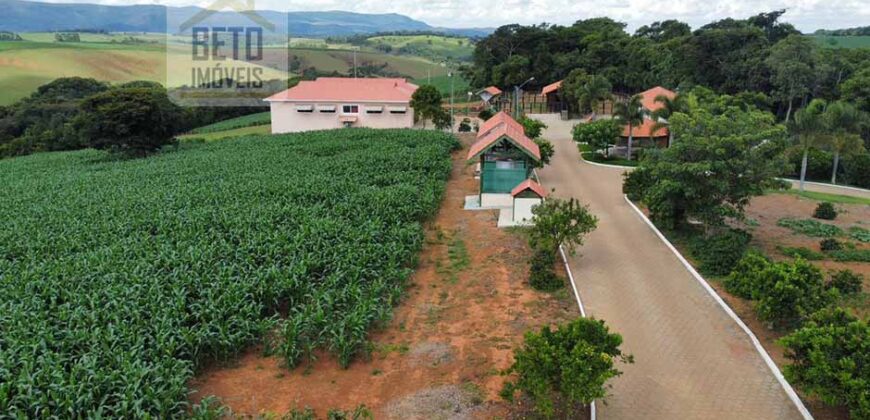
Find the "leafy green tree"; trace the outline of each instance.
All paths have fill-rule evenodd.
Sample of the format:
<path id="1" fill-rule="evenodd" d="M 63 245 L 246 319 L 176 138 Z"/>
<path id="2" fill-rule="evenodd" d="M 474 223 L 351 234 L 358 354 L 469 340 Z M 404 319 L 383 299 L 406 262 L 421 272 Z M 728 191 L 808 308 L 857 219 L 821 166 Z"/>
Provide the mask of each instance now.
<path id="1" fill-rule="evenodd" d="M 633 134 L 634 128 L 642 124 L 645 116 L 645 112 L 641 103 L 642 97 L 639 95 L 635 95 L 626 102 L 620 102 L 615 105 L 614 110 L 614 117 L 622 124 L 628 127 L 628 138 L 626 159 L 632 160 L 632 152 Z"/>
<path id="2" fill-rule="evenodd" d="M 787 104 L 785 123 L 790 120 L 795 99 L 807 97 L 811 93 L 817 82 L 820 57 L 816 42 L 810 38 L 800 35 L 791 35 L 775 44 L 771 49 L 770 54 L 766 61 L 772 72 L 771 81 L 774 87 L 774 93 L 777 98 Z"/>
<path id="3" fill-rule="evenodd" d="M 684 223 L 689 217 L 704 222 L 707 227 L 723 227 L 726 218 L 742 218 L 744 208 L 752 197 L 763 194 L 765 190 L 780 185 L 775 178 L 785 171 L 786 161 L 782 153 L 786 146 L 786 131 L 783 126 L 775 124 L 773 114 L 755 110 L 746 112 L 734 107 L 719 116 L 702 107 L 689 114 L 676 113 L 669 122 L 679 140 L 670 148 L 647 154 L 635 170 L 627 174 L 623 188 L 630 198 L 642 201 L 649 208 L 653 221 L 664 228 L 674 228 Z"/>
<path id="4" fill-rule="evenodd" d="M 686 23 L 675 20 L 656 21 L 650 25 L 641 26 L 635 33 L 636 37 L 648 38 L 658 43 L 677 38 L 685 37 L 691 35 L 691 27 Z"/>
<path id="5" fill-rule="evenodd" d="M 589 211 L 587 206 L 582 205 L 579 201 L 573 198 L 566 200 L 555 198 L 550 198 L 533 209 L 535 223 L 529 233 L 529 240 L 533 248 L 547 251 L 556 254 L 560 246 L 564 246 L 567 251 L 573 254 L 578 246 L 582 246 L 585 235 L 594 230 L 597 226 L 598 219 Z"/>
<path id="6" fill-rule="evenodd" d="M 764 281 L 758 287 L 758 299 L 756 310 L 760 319 L 769 322 L 778 327 L 792 327 L 798 325 L 813 313 L 831 303 L 836 298 L 836 290 L 825 290 L 824 276 L 817 267 L 801 258 L 797 258 L 793 263 L 783 262 L 769 265 L 760 278 Z"/>
<path id="7" fill-rule="evenodd" d="M 788 380 L 810 395 L 814 396 L 831 405 L 842 405 L 848 407 L 851 417 L 855 419 L 870 418 L 870 345 L 870 324 L 851 315 L 841 308 L 824 310 L 812 316 L 804 326 L 779 341 L 785 349 L 785 355 L 792 363 L 784 367 L 784 374 Z"/>
<path id="8" fill-rule="evenodd" d="M 604 150 L 605 156 L 609 156 L 609 150 L 611 146 L 615 145 L 618 138 L 622 131 L 620 125 L 613 120 L 599 120 L 588 123 L 575 125 L 573 129 L 573 140 L 579 144 L 584 142 L 596 150 Z"/>
<path id="9" fill-rule="evenodd" d="M 553 144 L 547 140 L 540 138 L 532 140 L 538 145 L 541 157 L 541 161 L 537 163 L 538 167 L 542 167 L 550 163 L 555 151 Z"/>
<path id="10" fill-rule="evenodd" d="M 164 89 L 132 88 L 128 89 L 113 89 L 90 97 L 84 100 L 81 105 L 82 112 L 72 123 L 81 137 L 87 140 L 90 147 L 101 150 L 109 150 L 129 155 L 142 156 L 157 150 L 163 146 L 172 143 L 174 135 L 180 122 L 181 109 L 170 101 Z"/>
<path id="11" fill-rule="evenodd" d="M 588 405 L 594 401 L 606 397 L 609 380 L 622 374 L 615 366 L 616 362 L 633 363 L 632 356 L 624 354 L 620 349 L 623 340 L 619 334 L 611 333 L 604 321 L 586 318 L 579 319 L 560 326 L 554 331 L 548 326 L 543 328 L 540 333 L 526 333 L 524 345 L 514 352 L 514 364 L 504 373 L 517 375 L 514 380 L 507 381 L 500 395 L 509 401 L 513 401 L 517 392 L 521 392 L 532 400 L 535 410 L 544 417 L 551 418 L 559 411 L 569 413 L 578 410 L 577 405 Z"/>
<path id="12" fill-rule="evenodd" d="M 870 112 L 870 67 L 865 67 L 858 71 L 849 78 L 839 85 L 839 90 L 842 94 L 843 99 L 853 102 L 861 109 L 866 112 Z"/>
<path id="13" fill-rule="evenodd" d="M 523 126 L 525 135 L 531 139 L 537 139 L 541 137 L 543 130 L 547 128 L 547 125 L 541 121 L 523 116 L 517 121 Z"/>
<path id="14" fill-rule="evenodd" d="M 592 75 L 579 89 L 577 93 L 580 108 L 581 112 L 591 111 L 592 120 L 595 119 L 597 109 L 599 108 L 600 104 L 612 98 L 612 86 L 608 80 L 604 77 L 599 75 Z"/>
<path id="15" fill-rule="evenodd" d="M 826 130 L 825 111 L 826 104 L 823 100 L 817 99 L 811 102 L 807 107 L 802 109 L 795 113 L 794 121 L 789 126 L 790 130 L 797 139 L 798 145 L 802 152 L 799 189 L 804 192 L 804 186 L 807 168 L 809 149 L 821 147 L 829 139 L 824 135 Z"/>
<path id="16" fill-rule="evenodd" d="M 830 134 L 828 145 L 833 153 L 833 166 L 831 178 L 831 183 L 836 185 L 840 157 L 844 154 L 848 155 L 860 153 L 865 151 L 863 141 L 860 136 L 861 125 L 867 120 L 866 115 L 862 114 L 855 106 L 847 102 L 842 101 L 838 101 L 829 105 L 824 115 L 826 121 L 827 129 Z"/>
<path id="17" fill-rule="evenodd" d="M 410 104 L 414 111 L 414 118 L 415 122 L 422 122 L 425 128 L 425 120 L 433 120 L 438 116 L 443 113 L 442 104 L 442 96 L 439 90 L 434 85 L 423 85 L 418 88 L 412 96 Z"/>
<path id="18" fill-rule="evenodd" d="M 569 109 L 579 111 L 574 108 L 579 105 L 580 99 L 580 94 L 583 87 L 590 79 L 589 74 L 581 68 L 577 68 L 570 71 L 570 73 L 563 79 L 560 91 L 563 99 L 568 105 Z"/>
<path id="19" fill-rule="evenodd" d="M 658 131 L 659 129 L 668 127 L 667 121 L 675 114 L 679 112 L 684 113 L 689 113 L 689 105 L 684 96 L 679 94 L 672 98 L 665 95 L 660 95 L 655 98 L 655 102 L 660 104 L 660 108 L 652 112 L 651 116 L 656 122 L 653 128 L 654 131 Z M 668 147 L 670 147 L 674 138 L 673 132 L 669 130 Z"/>

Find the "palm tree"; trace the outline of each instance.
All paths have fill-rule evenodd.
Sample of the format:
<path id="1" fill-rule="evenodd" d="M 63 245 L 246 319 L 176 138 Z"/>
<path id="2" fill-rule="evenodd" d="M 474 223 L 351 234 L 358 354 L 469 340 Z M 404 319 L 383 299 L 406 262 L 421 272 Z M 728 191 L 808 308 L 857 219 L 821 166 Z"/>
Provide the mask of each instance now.
<path id="1" fill-rule="evenodd" d="M 641 95 L 634 95 L 626 102 L 617 103 L 614 108 L 614 117 L 622 124 L 628 126 L 629 133 L 627 147 L 627 159 L 632 160 L 633 128 L 642 124 L 646 113 L 642 105 L 642 99 Z"/>
<path id="2" fill-rule="evenodd" d="M 661 129 L 669 127 L 668 120 L 676 113 L 687 113 L 689 110 L 689 105 L 684 96 L 678 94 L 672 98 L 665 95 L 659 95 L 655 98 L 654 102 L 661 104 L 660 108 L 652 112 L 651 116 L 656 122 L 653 128 L 653 133 Z M 669 131 L 668 147 L 670 147 L 674 139 L 673 132 Z"/>
<path id="3" fill-rule="evenodd" d="M 591 118 L 593 121 L 596 115 L 596 110 L 602 102 L 611 99 L 612 84 L 603 76 L 593 75 L 588 81 L 579 88 L 578 95 L 580 108 L 584 110 L 589 109 L 592 113 Z"/>
<path id="4" fill-rule="evenodd" d="M 799 145 L 802 149 L 803 153 L 800 176 L 800 191 L 803 192 L 807 167 L 808 155 L 809 148 L 820 146 L 826 139 L 823 134 L 826 128 L 826 123 L 824 115 L 826 104 L 825 100 L 815 99 L 805 108 L 799 110 L 794 114 L 793 121 L 790 125 L 790 130 L 797 137 Z"/>
<path id="5" fill-rule="evenodd" d="M 860 130 L 866 116 L 852 104 L 842 101 L 838 101 L 831 104 L 825 113 L 827 127 L 830 132 L 829 146 L 834 154 L 832 178 L 831 183 L 836 185 L 836 177 L 841 154 L 860 153 L 864 148 L 863 141 L 860 136 Z"/>

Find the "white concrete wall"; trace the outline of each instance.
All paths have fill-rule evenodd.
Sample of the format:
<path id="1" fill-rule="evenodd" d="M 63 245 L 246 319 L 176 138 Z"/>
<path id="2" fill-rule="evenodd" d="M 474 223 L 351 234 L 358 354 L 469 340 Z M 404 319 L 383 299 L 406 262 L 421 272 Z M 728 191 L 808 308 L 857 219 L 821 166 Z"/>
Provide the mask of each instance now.
<path id="1" fill-rule="evenodd" d="M 342 116 L 355 116 L 358 120 L 351 126 L 356 127 L 383 128 L 410 128 L 414 127 L 413 116 L 413 109 L 406 104 L 368 103 L 305 103 L 283 102 L 270 102 L 272 134 L 341 128 L 345 126 L 338 120 Z M 359 105 L 360 112 L 356 114 L 342 114 L 342 108 L 344 104 L 351 105 Z M 404 106 L 408 108 L 405 114 L 391 114 L 388 109 L 391 106 Z M 383 114 L 370 114 L 365 111 L 366 106 L 383 106 Z M 335 113 L 323 113 L 318 111 L 318 106 L 333 105 L 337 108 Z M 312 105 L 315 111 L 308 113 L 296 111 L 297 105 Z"/>
<path id="2" fill-rule="evenodd" d="M 516 198 L 514 201 L 514 206 L 513 217 L 514 221 L 526 220 L 531 221 L 534 216 L 531 209 L 543 202 L 540 198 Z"/>
<path id="3" fill-rule="evenodd" d="M 513 204 L 513 197 L 509 194 L 505 194 L 483 193 L 481 196 L 481 207 L 505 207 L 510 208 Z"/>

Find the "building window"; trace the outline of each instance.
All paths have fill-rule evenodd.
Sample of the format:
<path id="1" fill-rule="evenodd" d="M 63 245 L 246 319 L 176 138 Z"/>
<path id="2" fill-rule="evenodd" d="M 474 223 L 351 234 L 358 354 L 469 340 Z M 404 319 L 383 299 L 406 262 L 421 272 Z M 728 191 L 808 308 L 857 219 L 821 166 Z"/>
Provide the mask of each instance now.
<path id="1" fill-rule="evenodd" d="M 347 114 L 358 114 L 359 112 L 359 105 L 343 105 L 342 108 L 342 113 Z"/>

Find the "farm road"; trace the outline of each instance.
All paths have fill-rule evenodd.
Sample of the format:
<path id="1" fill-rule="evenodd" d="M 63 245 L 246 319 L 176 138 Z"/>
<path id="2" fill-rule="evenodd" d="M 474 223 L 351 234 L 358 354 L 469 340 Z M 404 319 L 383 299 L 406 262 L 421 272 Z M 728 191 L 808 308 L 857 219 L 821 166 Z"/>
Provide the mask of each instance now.
<path id="1" fill-rule="evenodd" d="M 556 151 L 552 164 L 540 171 L 541 182 L 548 189 L 555 188 L 554 196 L 579 198 L 600 218 L 598 229 L 588 236 L 586 244 L 569 261 L 585 306 L 590 315 L 607 321 L 611 328 L 624 336 L 623 350 L 635 356 L 635 364 L 619 366 L 624 375 L 612 381 L 613 387 L 605 405 L 598 403 L 598 413 L 601 419 L 801 419 L 801 414 L 756 350 L 749 338 L 687 270 L 676 257 L 624 200 L 621 190 L 623 170 L 596 166 L 582 162 L 570 134 L 573 122 L 558 121 L 558 116 L 536 115 L 550 126 L 543 136 L 554 143 Z"/>

